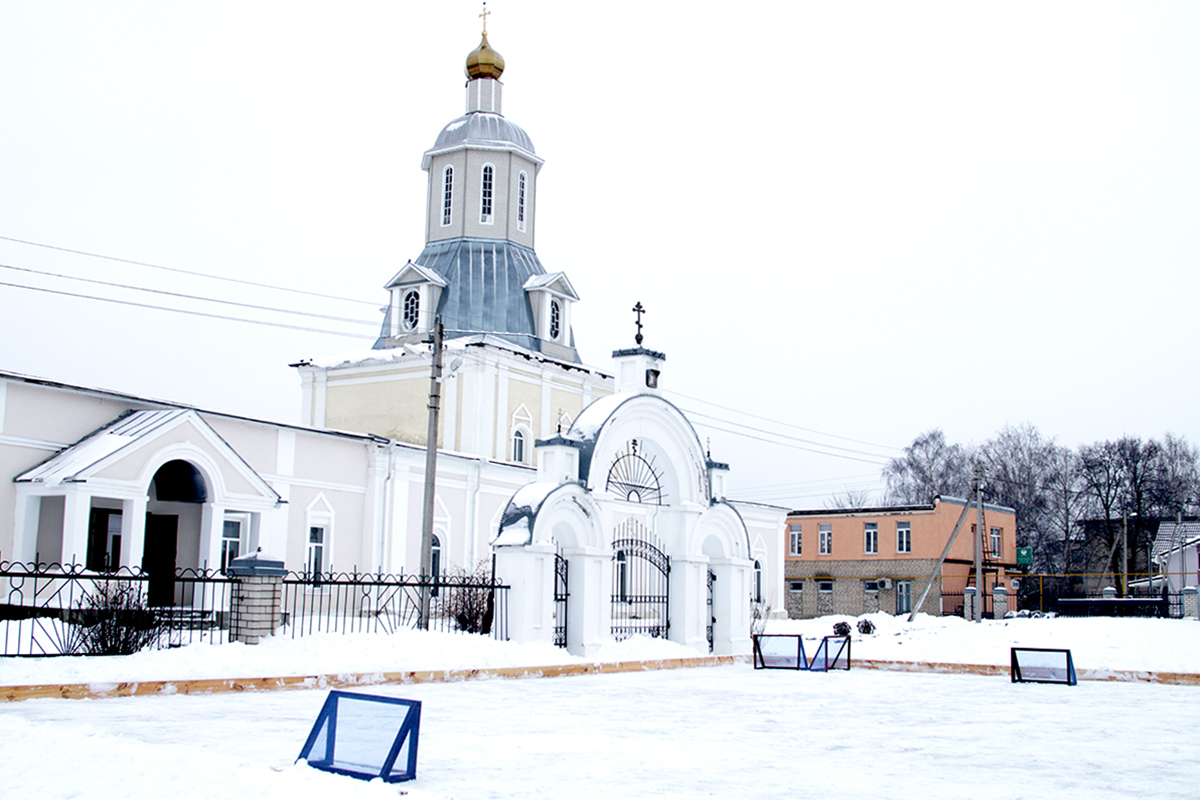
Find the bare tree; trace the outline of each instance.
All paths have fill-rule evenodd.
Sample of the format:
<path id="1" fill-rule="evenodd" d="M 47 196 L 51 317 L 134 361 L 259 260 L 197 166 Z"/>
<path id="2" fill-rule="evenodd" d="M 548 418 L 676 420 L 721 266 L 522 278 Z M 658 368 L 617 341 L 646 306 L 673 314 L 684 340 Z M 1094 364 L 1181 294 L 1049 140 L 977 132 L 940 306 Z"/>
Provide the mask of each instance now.
<path id="1" fill-rule="evenodd" d="M 920 435 L 905 449 L 902 457 L 891 461 L 882 471 L 887 487 L 887 502 L 903 504 L 930 503 L 936 495 L 943 494 L 967 497 L 971 490 L 971 473 L 968 451 L 958 444 L 947 444 L 942 430 L 935 428 Z"/>
<path id="2" fill-rule="evenodd" d="M 1027 424 L 1020 426 L 1007 426 L 981 448 L 980 454 L 986 469 L 986 483 L 989 495 L 999 502 L 1016 510 L 1016 542 L 1018 546 L 1034 548 L 1034 571 L 1054 571 L 1058 565 L 1052 542 L 1057 539 L 1055 527 L 1050 511 L 1049 489 L 1053 476 L 1057 447 L 1052 440 L 1045 439 L 1034 425 Z"/>
<path id="3" fill-rule="evenodd" d="M 870 507 L 874 501 L 869 489 L 846 487 L 843 491 L 835 494 L 826 500 L 825 507 L 829 509 L 860 509 Z"/>

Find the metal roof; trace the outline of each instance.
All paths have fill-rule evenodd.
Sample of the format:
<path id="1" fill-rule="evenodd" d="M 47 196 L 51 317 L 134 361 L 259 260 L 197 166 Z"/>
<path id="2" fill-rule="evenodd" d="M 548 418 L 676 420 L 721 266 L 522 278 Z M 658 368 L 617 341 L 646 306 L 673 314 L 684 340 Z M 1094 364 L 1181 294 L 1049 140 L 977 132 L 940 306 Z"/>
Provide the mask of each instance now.
<path id="1" fill-rule="evenodd" d="M 476 111 L 455 119 L 445 126 L 438 136 L 432 148 L 426 152 L 426 158 L 436 153 L 467 145 L 489 147 L 518 148 L 537 161 L 536 152 L 531 139 L 522 128 L 499 114 L 491 112 Z"/>
<path id="2" fill-rule="evenodd" d="M 540 352 L 541 348 L 525 285 L 534 276 L 544 275 L 545 271 L 533 249 L 508 240 L 460 237 L 428 243 L 416 262 L 421 268 L 435 273 L 446 282 L 436 309 L 443 322 L 447 339 L 483 334 L 493 335 L 531 351 Z M 381 334 L 374 346 L 376 350 L 388 348 L 389 320 L 385 319 Z M 573 360 L 579 362 L 577 353 Z"/>
<path id="3" fill-rule="evenodd" d="M 61 451 L 38 466 L 16 477 L 14 482 L 30 482 L 54 485 L 78 480 L 78 476 L 101 461 L 178 418 L 189 413 L 187 409 L 133 411 L 75 444 Z"/>

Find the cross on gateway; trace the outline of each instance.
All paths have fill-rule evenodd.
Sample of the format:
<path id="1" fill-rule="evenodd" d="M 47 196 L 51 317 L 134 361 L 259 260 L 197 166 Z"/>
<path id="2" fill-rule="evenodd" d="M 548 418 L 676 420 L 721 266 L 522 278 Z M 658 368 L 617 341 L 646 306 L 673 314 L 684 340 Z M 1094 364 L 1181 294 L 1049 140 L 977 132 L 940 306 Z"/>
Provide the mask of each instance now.
<path id="1" fill-rule="evenodd" d="M 642 329 L 643 325 L 641 318 L 645 310 L 639 300 L 632 309 L 636 315 L 636 321 L 637 333 L 635 337 L 635 341 L 639 346 L 642 344 L 643 338 Z"/>

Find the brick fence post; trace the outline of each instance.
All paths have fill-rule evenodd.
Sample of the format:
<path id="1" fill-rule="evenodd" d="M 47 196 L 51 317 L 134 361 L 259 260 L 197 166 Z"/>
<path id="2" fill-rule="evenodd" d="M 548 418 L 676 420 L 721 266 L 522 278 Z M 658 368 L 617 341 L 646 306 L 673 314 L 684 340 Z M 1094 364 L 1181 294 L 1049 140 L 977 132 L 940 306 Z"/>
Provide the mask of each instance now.
<path id="1" fill-rule="evenodd" d="M 1200 596 L 1196 587 L 1189 586 L 1182 589 L 1183 618 L 1188 619 L 1200 619 Z"/>
<path id="2" fill-rule="evenodd" d="M 282 581 L 286 573 L 282 560 L 274 559 L 265 555 L 260 551 L 231 560 L 228 571 L 235 578 L 231 612 L 230 639 L 252 645 L 257 644 L 262 637 L 273 635 L 280 624 L 282 600 Z"/>
<path id="3" fill-rule="evenodd" d="M 993 619 L 1003 619 L 1008 611 L 1008 592 L 1006 588 L 1002 586 L 997 585 L 993 587 Z"/>
<path id="4" fill-rule="evenodd" d="M 967 586 L 964 590 L 964 618 L 968 621 L 974 621 L 980 618 L 980 612 L 978 600 L 978 589 L 974 586 Z"/>

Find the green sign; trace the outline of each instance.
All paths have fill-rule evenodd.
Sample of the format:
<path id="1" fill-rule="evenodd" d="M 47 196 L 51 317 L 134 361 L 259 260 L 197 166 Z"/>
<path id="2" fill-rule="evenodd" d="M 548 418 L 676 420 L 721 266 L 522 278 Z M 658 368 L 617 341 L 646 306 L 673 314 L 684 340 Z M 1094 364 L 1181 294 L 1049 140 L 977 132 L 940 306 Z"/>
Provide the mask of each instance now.
<path id="1" fill-rule="evenodd" d="M 1016 552 L 1017 554 L 1017 565 L 1032 565 L 1032 548 L 1028 547 L 1019 547 Z"/>

